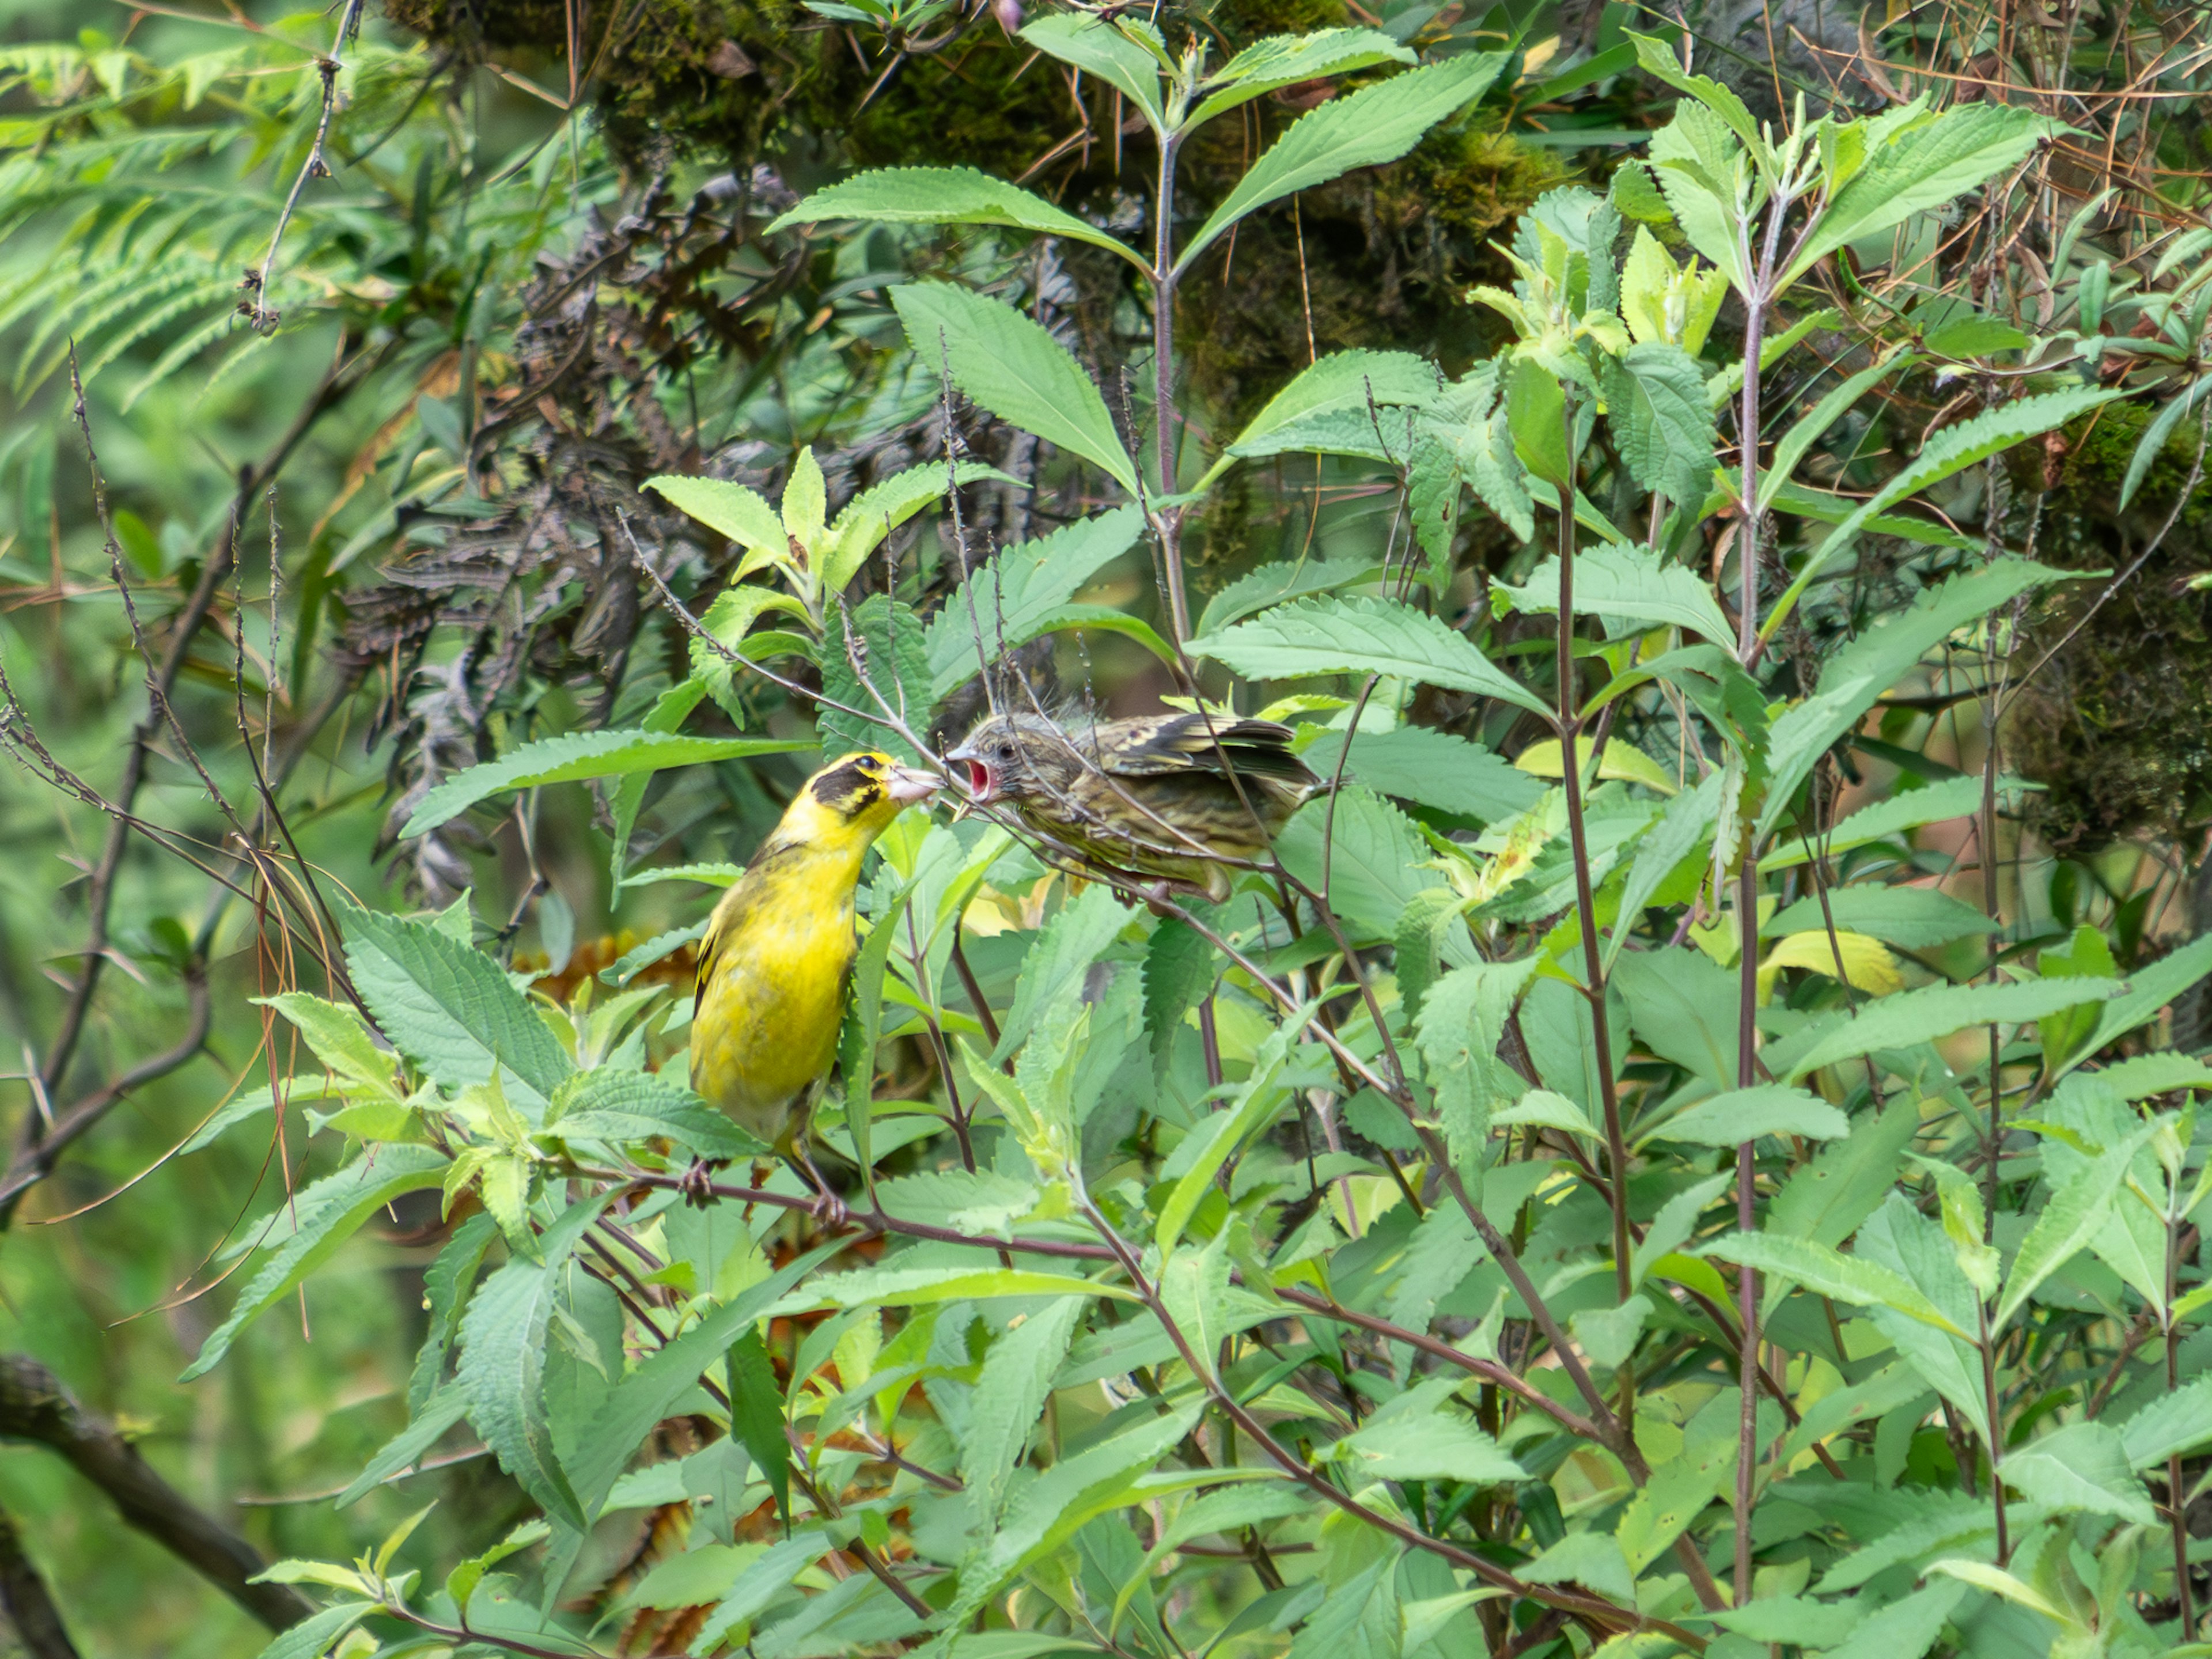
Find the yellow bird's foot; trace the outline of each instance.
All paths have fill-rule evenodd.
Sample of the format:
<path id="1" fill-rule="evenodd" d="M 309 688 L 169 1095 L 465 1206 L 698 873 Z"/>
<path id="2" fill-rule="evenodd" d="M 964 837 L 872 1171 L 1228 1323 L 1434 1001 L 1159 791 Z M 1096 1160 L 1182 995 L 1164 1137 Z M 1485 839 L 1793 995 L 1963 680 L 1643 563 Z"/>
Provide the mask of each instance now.
<path id="1" fill-rule="evenodd" d="M 810 1212 L 818 1224 L 830 1231 L 841 1231 L 850 1222 L 850 1210 L 812 1160 L 802 1139 L 795 1143 L 793 1167 L 815 1195 Z"/>
<path id="2" fill-rule="evenodd" d="M 701 1158 L 695 1160 L 682 1177 L 678 1190 L 688 1206 L 702 1209 L 710 1206 L 716 1200 L 712 1176 L 724 1165 Z"/>

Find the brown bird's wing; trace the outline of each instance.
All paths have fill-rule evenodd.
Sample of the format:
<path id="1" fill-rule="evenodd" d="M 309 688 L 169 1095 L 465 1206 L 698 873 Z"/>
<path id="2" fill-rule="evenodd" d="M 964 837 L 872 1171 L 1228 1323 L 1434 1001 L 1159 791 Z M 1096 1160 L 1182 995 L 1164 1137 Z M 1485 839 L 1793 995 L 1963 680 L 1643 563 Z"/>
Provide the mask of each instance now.
<path id="1" fill-rule="evenodd" d="M 1288 749 L 1294 734 L 1290 727 L 1271 721 L 1178 714 L 1118 721 L 1099 726 L 1096 736 L 1100 769 L 1112 775 L 1136 777 L 1206 772 L 1225 775 L 1231 767 L 1238 775 L 1307 789 L 1320 781 L 1303 761 Z M 1075 734 L 1081 743 L 1091 735 L 1079 729 Z"/>

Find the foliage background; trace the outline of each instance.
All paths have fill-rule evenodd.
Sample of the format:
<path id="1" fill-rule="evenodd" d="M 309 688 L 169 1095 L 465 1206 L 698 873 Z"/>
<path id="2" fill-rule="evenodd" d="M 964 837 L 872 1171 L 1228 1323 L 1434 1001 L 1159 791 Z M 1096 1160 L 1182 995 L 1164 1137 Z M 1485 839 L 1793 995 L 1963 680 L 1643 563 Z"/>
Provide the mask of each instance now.
<path id="1" fill-rule="evenodd" d="M 604 811 L 574 784 L 403 843 L 393 834 L 435 780 L 544 732 L 631 724 L 684 667 L 683 644 L 637 590 L 623 520 L 656 542 L 688 532 L 641 480 L 702 470 L 779 493 L 796 447 L 814 446 L 837 497 L 943 451 L 936 378 L 903 352 L 887 274 L 955 274 L 1014 298 L 1112 386 L 1147 348 L 1127 273 L 1080 246 L 878 227 L 768 236 L 770 217 L 856 166 L 979 166 L 1143 234 L 1140 148 L 1097 88 L 1080 105 L 979 12 L 957 55 L 919 57 L 871 99 L 877 68 L 793 8 L 653 3 L 577 76 L 561 7 L 411 4 L 365 17 L 330 145 L 337 175 L 302 191 L 258 329 L 240 311 L 239 273 L 262 261 L 320 118 L 319 77 L 293 42 L 330 43 L 341 16 L 9 3 L 0 65 L 0 309 L 11 368 L 0 447 L 0 658 L 28 720 L 62 764 L 111 789 L 147 702 L 70 396 L 72 339 L 127 578 L 153 642 L 236 525 L 239 571 L 185 660 L 174 707 L 231 803 L 254 799 L 246 726 L 282 769 L 297 854 L 374 907 L 446 902 L 467 888 L 487 928 L 575 980 L 696 912 L 690 889 L 611 886 Z M 210 1286 L 286 1191 L 336 1167 L 337 1136 L 234 1134 L 163 1162 L 283 1033 L 247 1000 L 293 981 L 301 965 L 255 948 L 269 890 L 225 898 L 191 863 L 135 838 L 125 854 L 94 1012 L 52 1109 L 98 1089 L 191 1024 L 188 961 L 206 957 L 213 1024 L 189 1061 L 131 1091 L 11 1212 L 0 1256 L 1 1346 L 33 1356 L 267 1557 L 346 1558 L 434 1493 L 441 1501 L 412 1547 L 442 1563 L 495 1536 L 526 1502 L 481 1459 L 338 1511 L 302 1497 L 341 1487 L 400 1425 L 438 1214 L 419 1202 L 355 1238 L 290 1312 L 262 1321 L 209 1380 L 177 1385 L 232 1291 Z M 2108 330 L 2107 365 L 2152 394 L 2080 420 L 1944 504 L 1978 531 L 1992 490 L 2042 495 L 2036 550 L 2063 566 L 2130 570 L 2133 585 L 2086 623 L 2062 604 L 2024 621 L 2035 658 L 2059 647 L 2007 734 L 2014 762 L 2045 782 L 1999 885 L 2007 939 L 2021 945 L 2092 919 L 2131 967 L 2212 921 L 2203 858 L 2207 660 L 2200 507 L 2160 525 L 2198 473 L 2185 423 L 2120 503 L 2143 430 L 2199 367 L 2136 316 Z M 1507 83 L 1409 155 L 1248 223 L 1232 255 L 1196 274 L 1179 314 L 1198 436 L 1232 433 L 1312 354 L 1352 347 L 1416 349 L 1457 374 L 1510 337 L 1462 291 L 1510 275 L 1491 242 L 1547 188 L 1576 179 L 1601 188 L 1667 99 L 1621 55 L 1624 7 L 1384 12 L 1436 42 L 1521 40 Z M 1885 56 L 2079 122 L 2081 136 L 2013 181 L 2057 226 L 2101 198 L 2085 230 L 2112 291 L 2185 282 L 2205 144 L 2190 13 L 2059 13 L 1891 18 Z M 40 1444 L 0 1451 L 0 1495 L 88 1654 L 246 1654 L 264 1632 Z M 0 790 L 0 1063 L 40 1071 L 78 975 L 103 816 L 12 765 Z M 1187 538 L 1200 604 L 1255 564 L 1301 555 L 1371 562 L 1393 533 L 1395 486 L 1372 465 L 1285 456 L 1211 495 Z M 803 755 L 695 769 L 658 785 L 633 863 L 742 857 L 805 768 Z M 1758 21 L 1718 7 L 1694 20 L 1724 76 L 1767 115 L 1784 76 L 1843 106 L 1873 106 L 1881 93 L 1820 53 L 1859 50 L 1826 14 L 1793 20 L 1777 64 Z M 1839 774 L 1832 816 L 1899 785 L 1980 769 L 1984 735 L 1933 678 Z M 970 491 L 971 532 L 1014 541 L 1102 502 L 1102 483 L 980 410 L 959 410 L 963 442 L 1040 489 Z M 1926 336 L 1948 296 L 2044 331 L 2094 329 L 2071 270 L 2034 294 L 1948 258 L 1945 244 L 1898 329 Z M 201 859 L 217 861 L 227 826 L 165 729 L 136 810 Z M 1901 383 L 1836 471 L 1863 486 L 1954 410 L 1955 387 L 1930 373 Z M 1063 679 L 1110 709 L 1148 708 L 1168 682 L 1139 648 L 1098 634 L 1060 647 Z M 1823 647 L 1910 596 L 1894 547 L 1877 542 L 1847 603 L 1823 607 L 1789 648 L 1806 684 Z M 1215 131 L 1188 162 L 1194 208 L 1217 201 L 1283 105 Z M 1224 46 L 1363 15 L 1316 1 L 1191 14 Z M 1472 606 L 1486 574 L 1526 576 L 1518 541 L 1471 513 L 1455 597 Z M 1159 620 L 1150 570 L 1130 556 L 1085 596 Z M 949 585 L 933 527 L 905 540 L 933 595 Z M 730 563 L 708 541 L 683 574 L 703 602 Z M 803 718 L 763 697 L 744 729 L 793 736 Z M 1921 838 L 1931 874 L 1956 862 L 1964 828 Z M 18 1127 L 43 1109 L 25 1077 L 0 1091 Z M 494 467 L 514 483 L 497 512 L 467 504 Z M 1535 734 L 1506 723 L 1486 734 L 1510 756 Z M 287 450 L 303 409 L 329 405 Z"/>

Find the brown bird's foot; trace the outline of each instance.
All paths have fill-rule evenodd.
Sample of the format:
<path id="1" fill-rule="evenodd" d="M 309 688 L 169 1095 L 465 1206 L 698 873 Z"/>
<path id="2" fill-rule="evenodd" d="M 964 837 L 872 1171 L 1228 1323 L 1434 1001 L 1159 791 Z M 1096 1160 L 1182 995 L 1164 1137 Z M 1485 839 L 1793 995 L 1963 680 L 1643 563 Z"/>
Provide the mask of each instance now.
<path id="1" fill-rule="evenodd" d="M 713 1188 L 713 1175 L 723 1166 L 720 1163 L 698 1158 L 686 1170 L 678 1188 L 688 1206 L 702 1209 L 709 1206 L 716 1200 Z"/>
<path id="2" fill-rule="evenodd" d="M 1171 902 L 1176 889 L 1176 884 L 1163 879 L 1139 890 L 1147 909 L 1156 915 L 1164 919 L 1176 917 L 1178 909 Z"/>

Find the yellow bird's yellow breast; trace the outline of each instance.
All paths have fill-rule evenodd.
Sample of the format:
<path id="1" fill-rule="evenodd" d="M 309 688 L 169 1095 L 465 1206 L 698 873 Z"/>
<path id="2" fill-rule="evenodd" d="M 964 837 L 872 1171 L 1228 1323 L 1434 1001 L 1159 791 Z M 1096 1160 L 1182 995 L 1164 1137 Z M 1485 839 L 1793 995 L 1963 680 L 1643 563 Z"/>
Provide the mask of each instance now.
<path id="1" fill-rule="evenodd" d="M 782 1129 L 793 1102 L 829 1069 L 842 1020 L 846 980 L 856 951 L 851 881 L 823 880 L 832 872 L 779 867 L 751 891 L 743 882 L 723 901 L 705 943 L 708 962 L 693 1023 L 691 1067 L 693 1089 L 763 1139 L 772 1141 Z"/>

